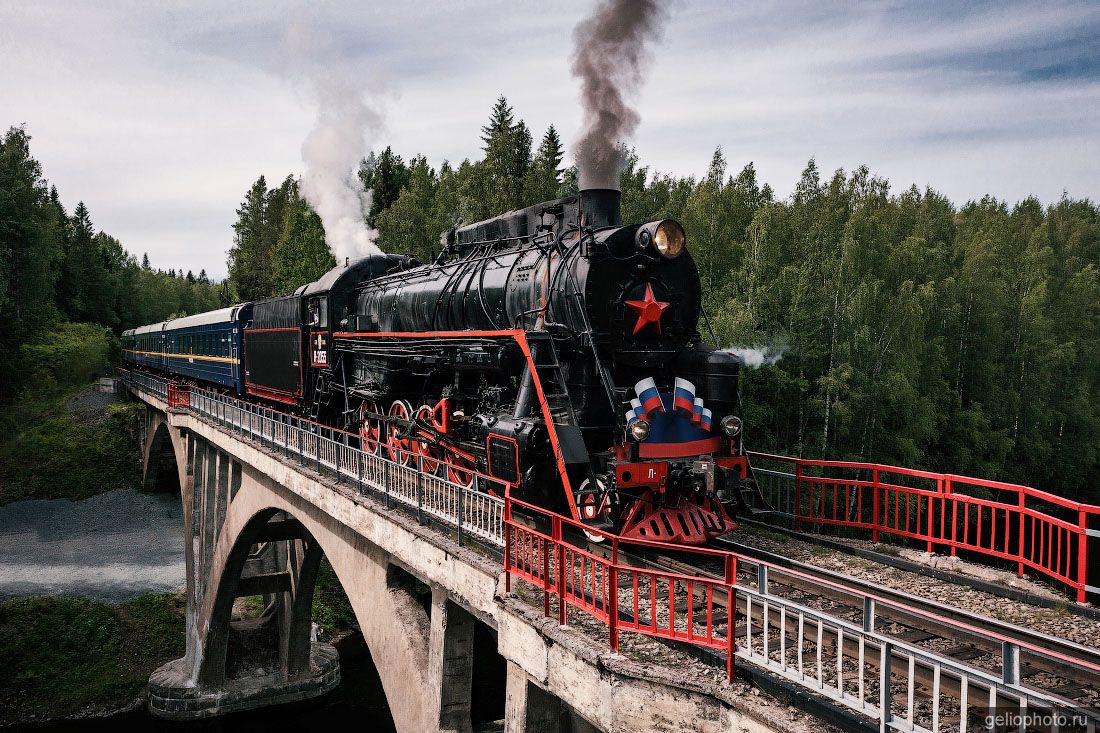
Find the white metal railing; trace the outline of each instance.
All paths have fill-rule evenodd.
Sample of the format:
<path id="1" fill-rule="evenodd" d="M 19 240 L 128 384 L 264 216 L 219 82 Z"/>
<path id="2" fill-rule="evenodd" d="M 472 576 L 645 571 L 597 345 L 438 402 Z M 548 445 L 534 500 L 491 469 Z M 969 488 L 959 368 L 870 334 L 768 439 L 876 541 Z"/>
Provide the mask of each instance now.
<path id="1" fill-rule="evenodd" d="M 767 571 L 763 571 L 755 589 L 739 583 L 734 592 L 747 621 L 735 647 L 737 656 L 877 721 L 881 731 L 894 730 L 918 733 L 939 733 L 945 731 L 987 730 L 990 716 L 1011 716 L 1011 729 L 1031 729 L 1034 723 L 1023 724 L 1027 714 L 1047 722 L 1046 729 L 1095 733 L 1097 722 L 1096 711 L 1021 684 L 1019 648 L 1009 642 L 1002 645 L 1001 674 L 978 668 L 875 631 L 876 602 L 865 598 L 862 625 L 834 617 L 767 592 Z"/>
<path id="2" fill-rule="evenodd" d="M 395 502 L 416 510 L 418 517 L 429 516 L 454 527 L 462 537 L 467 534 L 497 546 L 503 546 L 503 500 L 484 491 L 482 487 L 491 488 L 502 497 L 504 485 L 488 476 L 464 469 L 473 479 L 472 485 L 464 486 L 424 470 L 424 463 L 436 464 L 438 472 L 447 468 L 443 461 L 413 454 L 408 465 L 360 448 L 358 436 L 307 420 L 204 390 L 191 389 L 190 410 L 220 425 L 259 441 L 301 464 L 334 472 L 340 482 L 347 481 L 364 493 L 371 490 L 389 505 Z"/>
<path id="3" fill-rule="evenodd" d="M 793 516 L 794 512 L 795 488 L 795 474 L 769 469 L 765 469 L 754 466 L 752 472 L 766 501 L 771 508 L 780 513 Z"/>
<path id="4" fill-rule="evenodd" d="M 1096 731 L 1097 714 L 1020 683 L 1018 648 L 1004 644 L 1001 676 L 875 631 L 875 600 L 865 597 L 862 626 L 802 605 L 768 591 L 766 569 L 759 574 L 756 587 L 739 582 L 735 588 L 737 603 L 747 621 L 736 642 L 736 656 L 877 721 L 881 730 L 919 733 L 974 730 L 963 711 L 1009 714 L 1042 712 L 1051 716 L 1062 730 Z M 356 486 L 361 493 L 373 492 L 389 506 L 397 503 L 458 529 L 460 542 L 465 533 L 496 546 L 504 546 L 503 500 L 482 490 L 491 487 L 503 496 L 503 486 L 489 477 L 473 472 L 474 484 L 465 487 L 423 469 L 426 458 L 416 454 L 409 465 L 357 447 L 358 436 L 231 397 L 193 388 L 190 395 L 190 410 L 243 437 L 247 437 L 306 466 L 335 473 L 338 482 Z M 166 380 L 131 371 L 121 378 L 131 388 L 165 399 L 168 392 Z M 758 469 L 756 473 L 781 481 L 786 477 Z"/>
<path id="5" fill-rule="evenodd" d="M 163 379 L 140 372 L 135 372 L 131 370 L 122 370 L 120 373 L 120 379 L 128 386 L 132 388 L 138 388 L 163 400 L 167 400 L 167 382 Z"/>

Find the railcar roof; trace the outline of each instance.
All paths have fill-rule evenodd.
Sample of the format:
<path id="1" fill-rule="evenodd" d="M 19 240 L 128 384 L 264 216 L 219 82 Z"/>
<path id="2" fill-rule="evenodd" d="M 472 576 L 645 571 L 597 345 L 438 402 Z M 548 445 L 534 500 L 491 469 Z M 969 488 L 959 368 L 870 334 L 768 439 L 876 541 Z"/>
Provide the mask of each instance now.
<path id="1" fill-rule="evenodd" d="M 166 322 L 162 321 L 157 323 L 147 325 L 136 328 L 126 332 L 123 334 L 138 335 L 162 331 Z"/>
<path id="2" fill-rule="evenodd" d="M 221 309 L 170 320 L 166 325 L 167 330 L 171 330 L 226 323 L 231 323 L 235 321 L 236 314 L 242 305 L 235 305 Z"/>

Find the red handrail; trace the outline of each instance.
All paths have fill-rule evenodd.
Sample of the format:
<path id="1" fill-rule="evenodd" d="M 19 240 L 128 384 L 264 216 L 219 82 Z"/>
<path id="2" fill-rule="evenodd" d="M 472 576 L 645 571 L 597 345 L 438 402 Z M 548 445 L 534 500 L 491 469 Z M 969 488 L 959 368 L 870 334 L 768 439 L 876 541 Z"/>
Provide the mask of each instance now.
<path id="1" fill-rule="evenodd" d="M 544 615 L 551 616 L 552 598 L 556 598 L 558 623 L 566 624 L 568 606 L 579 609 L 608 625 L 610 650 L 617 653 L 620 630 L 653 637 L 671 639 L 727 652 L 727 677 L 734 679 L 736 608 L 734 593 L 737 558 L 732 553 L 704 548 L 685 548 L 685 552 L 723 561 L 724 577 L 719 578 L 658 570 L 620 563 L 619 551 L 622 546 L 649 547 L 667 549 L 667 544 L 642 540 L 627 540 L 509 496 L 505 497 L 504 513 L 506 590 L 511 590 L 511 576 L 519 577 L 542 592 Z M 610 548 L 610 559 L 592 551 L 584 544 L 573 544 L 563 537 L 563 526 L 605 538 Z M 513 519 L 513 509 L 520 506 L 525 513 L 551 525 L 549 533 Z M 677 593 L 686 594 L 686 606 L 677 610 Z M 619 608 L 625 597 L 627 613 L 620 615 Z M 725 621 L 724 634 L 718 627 Z"/>
<path id="2" fill-rule="evenodd" d="M 179 407 L 190 407 L 190 401 L 191 387 L 187 384 L 181 384 L 174 382 L 168 382 L 167 394 L 168 408 Z"/>
<path id="3" fill-rule="evenodd" d="M 1073 589 L 1078 602 L 1084 603 L 1088 594 L 1089 518 L 1100 515 L 1100 507 L 1075 501 L 1019 484 L 866 462 L 802 459 L 760 452 L 748 452 L 755 460 L 780 462 L 792 467 L 794 486 L 792 513 L 796 529 L 804 523 L 847 527 L 869 530 L 875 542 L 883 533 L 923 542 L 928 553 L 944 547 L 953 555 L 962 550 L 1015 563 L 1019 575 L 1029 568 Z M 967 486 L 1012 493 L 1012 501 L 981 497 L 959 492 Z M 883 479 L 892 475 L 934 482 L 925 488 L 900 485 Z M 1054 515 L 1030 504 L 1042 503 L 1076 513 L 1072 519 Z M 847 478 L 814 474 L 828 469 L 841 472 L 857 471 L 870 478 Z"/>

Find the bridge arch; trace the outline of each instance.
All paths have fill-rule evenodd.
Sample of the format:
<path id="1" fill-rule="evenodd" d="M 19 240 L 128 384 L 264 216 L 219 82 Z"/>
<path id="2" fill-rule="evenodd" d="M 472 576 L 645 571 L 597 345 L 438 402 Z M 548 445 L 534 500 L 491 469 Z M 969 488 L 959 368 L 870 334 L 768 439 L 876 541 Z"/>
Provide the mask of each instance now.
<path id="1" fill-rule="evenodd" d="M 142 489 L 147 492 L 167 492 L 180 493 L 187 482 L 188 469 L 186 444 L 178 430 L 171 428 L 162 413 L 147 408 L 144 425 L 144 438 L 142 448 Z"/>
<path id="2" fill-rule="evenodd" d="M 473 616 L 448 600 L 444 591 L 424 586 L 383 552 L 321 510 L 267 480 L 254 477 L 245 468 L 243 479 L 230 499 L 205 578 L 209 581 L 195 615 L 195 651 L 189 684 L 203 689 L 222 690 L 235 686 L 238 676 L 261 668 L 274 683 L 293 684 L 313 679 L 327 659 L 318 660 L 319 645 L 310 641 L 312 603 L 320 560 L 327 558 L 350 603 L 379 678 L 397 731 L 470 730 L 470 682 L 446 703 L 447 691 L 439 689 L 441 672 L 461 658 L 469 660 L 469 648 L 448 653 L 447 639 L 465 631 L 472 641 L 476 626 Z M 233 606 L 237 597 L 264 595 L 264 613 L 250 623 L 233 622 Z M 458 671 L 470 677 L 471 668 Z"/>

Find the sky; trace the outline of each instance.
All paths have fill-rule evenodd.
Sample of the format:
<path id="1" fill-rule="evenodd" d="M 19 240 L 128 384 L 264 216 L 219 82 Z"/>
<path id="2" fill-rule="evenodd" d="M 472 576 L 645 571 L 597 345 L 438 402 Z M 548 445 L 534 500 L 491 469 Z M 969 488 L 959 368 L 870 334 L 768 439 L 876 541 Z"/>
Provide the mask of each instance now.
<path id="1" fill-rule="evenodd" d="M 590 12 L 595 0 L 459 0 L 397 3 L 366 0 L 321 3 L 201 0 L 158 4 L 140 0 L 0 0 L 0 126 L 25 124 L 36 156 L 69 209 L 84 200 L 97 227 L 116 236 L 139 257 L 146 251 L 154 265 L 224 276 L 237 205 L 260 173 L 273 182 L 303 171 L 302 145 L 315 122 L 318 106 L 297 73 L 301 64 L 318 73 L 359 80 L 367 105 L 381 113 L 384 127 L 364 141 L 364 150 L 393 146 L 401 155 L 425 154 L 433 165 L 481 157 L 479 132 L 495 99 L 503 93 L 537 138 L 553 123 L 568 144 L 580 135 L 579 83 L 569 74 L 573 27 Z M 959 203 L 989 194 L 1012 203 L 1030 195 L 1050 204 L 1063 196 L 1100 200 L 1100 2 L 933 2 L 929 0 L 854 3 L 679 0 L 653 43 L 644 84 L 634 101 L 642 119 L 631 145 L 653 170 L 680 175 L 702 175 L 715 148 L 721 145 L 733 174 L 749 161 L 781 197 L 789 194 L 811 156 L 824 172 L 866 165 L 898 189 L 931 186 Z M 325 58 L 305 59 L 288 45 L 288 33 L 304 24 L 330 49 Z"/>

